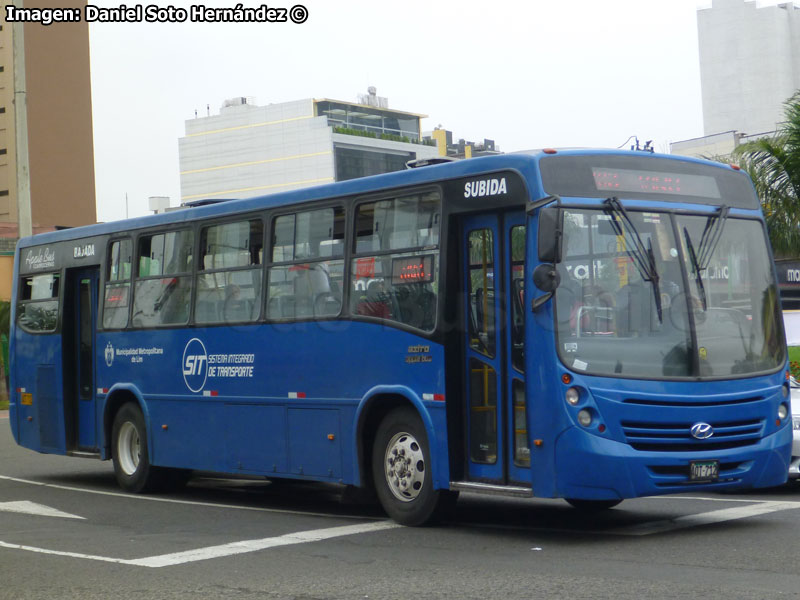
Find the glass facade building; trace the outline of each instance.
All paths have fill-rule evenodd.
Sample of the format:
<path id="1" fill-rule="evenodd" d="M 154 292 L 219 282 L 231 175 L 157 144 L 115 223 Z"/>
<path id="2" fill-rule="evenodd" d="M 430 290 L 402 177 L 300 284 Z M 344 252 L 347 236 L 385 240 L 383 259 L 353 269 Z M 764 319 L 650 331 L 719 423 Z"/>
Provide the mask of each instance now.
<path id="1" fill-rule="evenodd" d="M 406 113 L 374 107 L 327 100 L 316 101 L 316 115 L 327 117 L 329 125 L 336 128 L 359 131 L 380 137 L 395 136 L 407 141 L 420 142 L 420 116 L 410 113 Z"/>

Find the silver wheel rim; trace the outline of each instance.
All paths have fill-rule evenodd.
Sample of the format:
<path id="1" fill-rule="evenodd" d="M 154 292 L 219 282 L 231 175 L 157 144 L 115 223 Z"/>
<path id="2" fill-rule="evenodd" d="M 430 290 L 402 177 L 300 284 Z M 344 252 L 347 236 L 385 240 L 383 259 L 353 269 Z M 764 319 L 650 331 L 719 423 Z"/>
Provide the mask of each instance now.
<path id="1" fill-rule="evenodd" d="M 128 421 L 122 424 L 119 433 L 117 447 L 117 455 L 119 464 L 122 470 L 126 475 L 130 476 L 134 474 L 138 468 L 140 457 L 140 439 L 138 431 L 133 423 Z"/>
<path id="2" fill-rule="evenodd" d="M 423 489 L 424 479 L 426 466 L 421 446 L 414 436 L 405 432 L 394 434 L 387 446 L 384 462 L 386 481 L 391 492 L 399 501 L 410 502 L 416 499 Z"/>

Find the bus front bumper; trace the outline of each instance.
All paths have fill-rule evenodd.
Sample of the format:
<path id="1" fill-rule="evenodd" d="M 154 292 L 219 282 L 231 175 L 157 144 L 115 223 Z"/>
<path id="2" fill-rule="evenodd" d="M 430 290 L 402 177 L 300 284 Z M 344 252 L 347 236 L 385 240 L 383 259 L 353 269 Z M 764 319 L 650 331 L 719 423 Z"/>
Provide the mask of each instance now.
<path id="1" fill-rule="evenodd" d="M 786 480 L 789 467 L 792 441 L 792 428 L 790 423 L 756 444 L 740 448 L 706 452 L 647 452 L 635 450 L 628 445 L 585 432 L 575 427 L 564 432 L 556 441 L 556 495 L 560 497 L 593 500 L 618 499 L 716 489 L 725 490 L 769 487 L 783 484 Z M 719 478 L 710 482 L 689 482 L 690 461 L 719 460 Z"/>

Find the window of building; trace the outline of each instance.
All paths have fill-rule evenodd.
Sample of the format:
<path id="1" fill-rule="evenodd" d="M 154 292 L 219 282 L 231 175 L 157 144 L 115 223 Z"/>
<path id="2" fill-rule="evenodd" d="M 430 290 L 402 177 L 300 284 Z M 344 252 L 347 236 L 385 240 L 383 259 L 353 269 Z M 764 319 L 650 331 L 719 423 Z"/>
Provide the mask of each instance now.
<path id="1" fill-rule="evenodd" d="M 60 281 L 60 275 L 56 273 L 42 274 L 22 277 L 19 293 L 19 303 L 17 309 L 17 322 L 24 330 L 32 332 L 46 332 L 55 331 L 57 325 Z"/>
<path id="2" fill-rule="evenodd" d="M 360 150 L 349 148 L 336 147 L 335 149 L 336 181 L 342 181 L 372 175 L 405 170 L 407 162 L 416 158 L 416 153 L 392 153 Z"/>
<path id="3" fill-rule="evenodd" d="M 7 196 L 9 196 L 9 190 L 0 190 L 0 197 Z"/>
<path id="4" fill-rule="evenodd" d="M 109 249 L 105 288 L 103 319 L 103 328 L 116 329 L 124 328 L 128 321 L 128 314 L 132 260 L 132 243 L 129 238 L 112 242 Z"/>
<path id="5" fill-rule="evenodd" d="M 200 271 L 197 277 L 197 290 L 195 312 L 195 321 L 199 323 L 244 322 L 257 320 L 260 314 L 262 278 L 263 240 L 263 226 L 260 220 L 249 220 L 206 227 L 202 230 L 200 248 Z"/>
<path id="6" fill-rule="evenodd" d="M 137 279 L 135 285 L 132 323 L 133 327 L 152 327 L 175 324 L 184 324 L 188 322 L 191 295 L 192 279 L 190 275 L 194 239 L 191 230 L 182 230 L 140 237 L 138 246 L 137 259 Z"/>
<path id="7" fill-rule="evenodd" d="M 274 219 L 271 247 L 272 266 L 269 270 L 268 313 L 269 319 L 294 319 L 331 317 L 340 314 L 342 305 L 343 261 L 345 217 L 343 208 L 335 207 L 280 216 Z"/>
<path id="8" fill-rule="evenodd" d="M 355 257 L 352 264 L 351 281 L 351 310 L 354 314 L 375 317 L 398 322 L 427 331 L 435 327 L 438 290 L 437 276 L 439 264 L 440 197 L 436 191 L 363 204 L 358 207 L 355 228 Z"/>

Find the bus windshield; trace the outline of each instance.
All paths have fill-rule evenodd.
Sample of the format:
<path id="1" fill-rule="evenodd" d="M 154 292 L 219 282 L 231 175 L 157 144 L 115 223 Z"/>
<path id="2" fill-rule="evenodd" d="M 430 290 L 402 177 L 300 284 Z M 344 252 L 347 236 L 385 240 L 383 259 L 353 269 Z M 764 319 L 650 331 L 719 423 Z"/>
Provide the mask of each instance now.
<path id="1" fill-rule="evenodd" d="M 627 212 L 608 203 L 603 210 L 565 209 L 563 225 L 563 260 L 558 266 L 562 281 L 556 293 L 556 320 L 559 357 L 571 369 L 599 375 L 657 378 L 710 378 L 761 373 L 778 369 L 785 361 L 779 317 L 779 300 L 773 278 L 764 229 L 758 220 L 728 218 L 725 207 L 714 214 L 692 215 L 658 212 Z"/>

